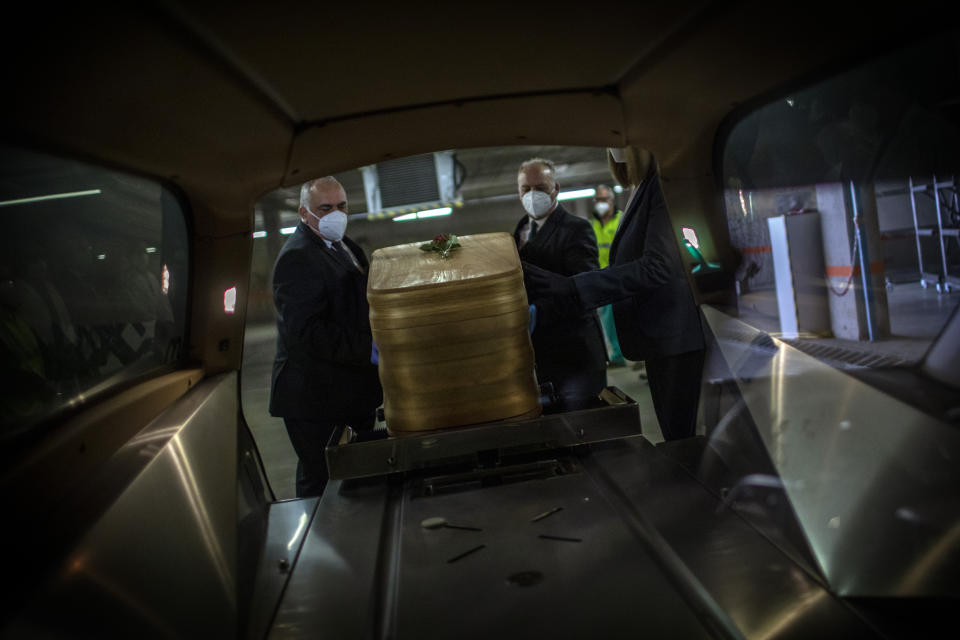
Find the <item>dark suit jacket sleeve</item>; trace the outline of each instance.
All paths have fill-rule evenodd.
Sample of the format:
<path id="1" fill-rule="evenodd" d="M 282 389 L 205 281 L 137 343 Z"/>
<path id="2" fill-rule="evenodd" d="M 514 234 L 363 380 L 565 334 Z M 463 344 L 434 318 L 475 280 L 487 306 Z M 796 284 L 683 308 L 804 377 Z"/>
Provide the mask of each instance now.
<path id="1" fill-rule="evenodd" d="M 297 251 L 282 257 L 276 265 L 274 276 L 275 298 L 278 313 L 282 316 L 288 355 L 291 359 L 306 358 L 346 364 L 369 365 L 372 348 L 372 338 L 366 321 L 357 325 L 353 318 L 342 314 L 338 308 L 338 292 L 334 284 L 319 276 L 317 269 L 311 268 L 305 256 Z"/>
<path id="2" fill-rule="evenodd" d="M 642 298 L 670 281 L 675 268 L 670 256 L 677 253 L 676 243 L 665 202 L 657 188 L 649 203 L 640 203 L 639 210 L 633 213 L 642 215 L 646 209 L 645 219 L 635 219 L 634 224 L 646 225 L 645 233 L 640 229 L 631 230 L 630 236 L 641 236 L 644 244 L 638 250 L 639 257 L 623 264 L 614 265 L 599 271 L 579 274 L 573 278 L 584 309 L 591 309 L 631 297 Z"/>
<path id="3" fill-rule="evenodd" d="M 588 271 L 599 270 L 598 248 L 595 234 L 589 222 L 576 217 L 570 216 L 571 223 L 570 238 L 563 250 L 563 274 L 569 276 Z"/>

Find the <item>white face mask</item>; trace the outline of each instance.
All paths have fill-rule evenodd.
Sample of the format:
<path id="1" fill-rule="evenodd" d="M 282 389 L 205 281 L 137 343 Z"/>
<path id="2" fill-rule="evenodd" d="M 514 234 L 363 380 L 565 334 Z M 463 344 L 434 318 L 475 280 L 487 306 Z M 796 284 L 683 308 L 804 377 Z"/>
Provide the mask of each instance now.
<path id="1" fill-rule="evenodd" d="M 321 217 L 315 214 L 307 208 L 307 212 L 317 220 L 317 225 L 316 232 L 328 240 L 335 242 L 342 239 L 346 229 L 348 220 L 347 214 L 339 210 L 335 210 Z"/>
<path id="2" fill-rule="evenodd" d="M 596 202 L 594 206 L 594 210 L 598 215 L 602 216 L 606 215 L 609 211 L 610 207 L 609 203 L 605 202 Z"/>
<path id="3" fill-rule="evenodd" d="M 542 218 L 552 208 L 552 200 L 551 196 L 541 191 L 531 190 L 521 196 L 521 201 L 524 208 L 530 216 L 536 219 Z"/>

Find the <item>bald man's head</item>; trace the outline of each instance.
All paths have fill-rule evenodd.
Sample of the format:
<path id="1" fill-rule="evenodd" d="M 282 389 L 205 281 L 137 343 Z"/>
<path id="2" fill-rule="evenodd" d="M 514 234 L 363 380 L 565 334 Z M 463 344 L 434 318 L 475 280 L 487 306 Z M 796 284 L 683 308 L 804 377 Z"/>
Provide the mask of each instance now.
<path id="1" fill-rule="evenodd" d="M 337 199 L 337 204 L 342 200 L 346 208 L 346 196 L 345 191 L 337 179 L 332 176 L 326 176 L 306 182 L 302 185 L 300 195 L 300 207 L 309 209 L 319 214 L 320 212 L 316 210 L 313 206 L 316 197 L 321 193 L 331 192 L 342 193 L 342 198 Z"/>
<path id="2" fill-rule="evenodd" d="M 318 226 L 324 217 L 334 212 L 348 213 L 348 204 L 345 191 L 339 182 L 331 176 L 327 176 L 310 181 L 302 185 L 301 190 L 299 213 L 302 222 L 323 237 L 328 237 L 331 233 L 322 231 Z M 344 224 L 347 216 L 343 216 Z M 340 238 L 334 236 L 335 240 Z"/>

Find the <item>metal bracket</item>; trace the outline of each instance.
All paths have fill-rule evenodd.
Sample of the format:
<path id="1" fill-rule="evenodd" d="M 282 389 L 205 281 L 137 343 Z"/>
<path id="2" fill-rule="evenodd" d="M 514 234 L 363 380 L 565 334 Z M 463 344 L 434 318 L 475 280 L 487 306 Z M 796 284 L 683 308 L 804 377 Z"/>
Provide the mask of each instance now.
<path id="1" fill-rule="evenodd" d="M 377 476 L 461 462 L 476 462 L 479 452 L 497 452 L 498 456 L 576 446 L 642 435 L 637 402 L 615 387 L 608 387 L 598 395 L 601 406 L 514 422 L 498 422 L 390 438 L 385 432 L 370 432 L 360 438 L 347 426 L 334 433 L 325 451 L 330 479 L 347 479 Z"/>

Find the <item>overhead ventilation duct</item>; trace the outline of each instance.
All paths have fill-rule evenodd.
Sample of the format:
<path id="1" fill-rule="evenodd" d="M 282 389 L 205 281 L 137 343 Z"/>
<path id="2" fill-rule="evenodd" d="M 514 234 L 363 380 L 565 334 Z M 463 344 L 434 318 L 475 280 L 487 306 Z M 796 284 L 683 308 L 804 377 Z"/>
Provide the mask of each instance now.
<path id="1" fill-rule="evenodd" d="M 398 215 L 439 207 L 458 206 L 462 203 L 459 198 L 458 189 L 462 180 L 462 174 L 458 177 L 458 164 L 453 151 L 443 151 L 392 160 L 360 168 L 363 178 L 368 213 L 363 215 L 367 218 L 391 218 Z"/>

